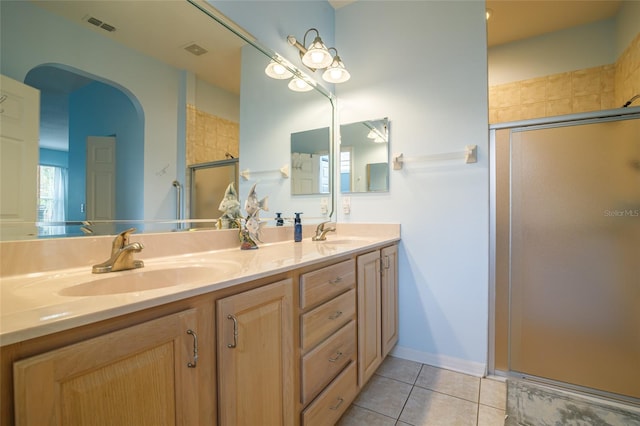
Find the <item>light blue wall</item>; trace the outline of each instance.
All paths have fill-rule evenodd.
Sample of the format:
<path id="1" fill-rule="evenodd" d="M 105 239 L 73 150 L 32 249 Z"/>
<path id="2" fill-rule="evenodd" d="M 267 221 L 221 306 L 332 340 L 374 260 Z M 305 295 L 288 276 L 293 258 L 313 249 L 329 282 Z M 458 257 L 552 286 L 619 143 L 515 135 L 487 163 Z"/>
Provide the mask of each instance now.
<path id="1" fill-rule="evenodd" d="M 68 168 L 69 156 L 69 152 L 65 151 L 54 150 L 45 148 L 39 148 L 39 164 L 42 165 L 55 166 L 59 167 Z"/>
<path id="2" fill-rule="evenodd" d="M 116 220 L 144 220 L 143 197 L 139 196 L 144 192 L 143 177 L 144 147 L 135 141 L 144 140 L 144 117 L 140 114 L 127 96 L 118 90 L 106 84 L 94 82 L 72 93 L 70 97 L 69 147 L 69 163 L 68 220 L 74 221 L 86 219 L 85 213 L 80 211 L 80 204 L 86 203 L 85 197 L 86 177 L 86 140 L 88 136 L 116 136 L 116 162 L 118 171 L 116 178 Z"/>
<path id="3" fill-rule="evenodd" d="M 484 371 L 487 357 L 488 285 L 488 152 L 487 66 L 485 32 L 484 3 L 475 1 L 360 1 L 335 11 L 335 24 L 327 2 L 240 2 L 213 2 L 214 6 L 257 37 L 263 43 L 299 65 L 299 59 L 284 39 L 288 33 L 301 37 L 308 28 L 316 26 L 325 40 L 329 40 L 335 27 L 335 44 L 352 75 L 352 80 L 337 87 L 340 122 L 347 123 L 388 116 L 392 122 L 391 151 L 413 156 L 460 150 L 467 144 L 479 145 L 478 164 L 449 166 L 426 170 L 411 168 L 391 172 L 391 191 L 383 194 L 351 194 L 352 212 L 350 216 L 338 215 L 340 221 L 402 223 L 402 239 L 400 254 L 400 339 L 397 355 L 478 374 Z M 284 156 L 286 142 L 282 140 L 274 149 Z"/>
<path id="4" fill-rule="evenodd" d="M 390 192 L 381 194 L 351 194 L 351 215 L 339 214 L 340 221 L 367 222 L 400 222 L 402 230 L 400 257 L 400 338 L 395 354 L 420 361 L 477 374 L 484 372 L 487 357 L 488 325 L 488 147 L 487 70 L 484 3 L 476 1 L 359 1 L 336 11 L 336 42 L 343 60 L 352 75 L 351 81 L 336 86 L 341 124 L 381 117 L 390 117 L 390 151 L 412 157 L 463 150 L 466 144 L 478 144 L 478 164 L 467 165 L 461 160 L 456 164 L 433 164 L 407 163 L 402 171 L 390 170 Z"/>

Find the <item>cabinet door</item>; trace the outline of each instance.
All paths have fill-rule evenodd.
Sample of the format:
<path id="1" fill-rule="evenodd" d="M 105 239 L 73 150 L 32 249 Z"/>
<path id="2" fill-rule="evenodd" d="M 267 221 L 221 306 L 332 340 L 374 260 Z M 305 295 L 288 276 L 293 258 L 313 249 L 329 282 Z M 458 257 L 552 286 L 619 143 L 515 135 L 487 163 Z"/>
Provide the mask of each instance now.
<path id="1" fill-rule="evenodd" d="M 368 381 L 382 361 L 381 327 L 380 256 L 380 251 L 375 251 L 357 257 L 358 321 L 358 383 L 361 387 Z"/>
<path id="2" fill-rule="evenodd" d="M 397 342 L 398 338 L 398 269 L 397 265 L 398 247 L 394 245 L 381 250 L 382 271 L 381 276 L 381 316 L 382 321 L 381 325 L 382 337 L 382 358 L 386 357 L 390 351 Z"/>
<path id="3" fill-rule="evenodd" d="M 219 416 L 221 425 L 236 426 L 275 425 L 292 425 L 294 421 L 294 388 L 292 302 L 292 279 L 287 279 L 282 281 L 219 300 L 217 306 L 219 373 Z"/>
<path id="4" fill-rule="evenodd" d="M 16 419 L 16 425 L 189 425 L 198 424 L 197 367 L 193 369 L 196 346 L 196 311 L 191 309 L 29 358 L 14 363 L 14 376 Z"/>

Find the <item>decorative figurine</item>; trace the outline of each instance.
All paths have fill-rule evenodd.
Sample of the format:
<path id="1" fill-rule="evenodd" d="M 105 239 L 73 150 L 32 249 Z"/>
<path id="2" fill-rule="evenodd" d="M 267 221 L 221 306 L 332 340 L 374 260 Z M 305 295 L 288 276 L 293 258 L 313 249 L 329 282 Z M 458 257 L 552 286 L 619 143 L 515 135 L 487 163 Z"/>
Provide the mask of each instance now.
<path id="1" fill-rule="evenodd" d="M 222 229 L 239 228 L 238 220 L 242 218 L 242 215 L 240 209 L 240 204 L 237 193 L 232 182 L 228 186 L 225 192 L 225 196 L 220 203 L 218 210 L 224 213 L 218 220 L 217 225 L 218 229 Z"/>
<path id="2" fill-rule="evenodd" d="M 260 222 L 259 215 L 260 210 L 268 211 L 268 206 L 267 204 L 268 196 L 259 201 L 255 190 L 256 184 L 254 184 L 250 190 L 245 204 L 245 208 L 247 215 L 244 224 L 241 228 L 239 236 L 242 250 L 254 249 L 258 248 L 256 241 L 260 241 L 260 231 L 266 222 Z M 239 219 L 237 223 L 241 223 Z"/>

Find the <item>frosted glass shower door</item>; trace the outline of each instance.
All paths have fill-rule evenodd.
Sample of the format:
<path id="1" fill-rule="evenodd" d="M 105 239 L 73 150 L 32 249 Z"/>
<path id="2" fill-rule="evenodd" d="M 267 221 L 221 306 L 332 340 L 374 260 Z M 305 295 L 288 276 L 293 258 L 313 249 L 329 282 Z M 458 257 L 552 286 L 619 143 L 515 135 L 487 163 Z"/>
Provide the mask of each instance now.
<path id="1" fill-rule="evenodd" d="M 511 137 L 511 215 L 509 364 L 511 371 L 640 399 L 640 120 L 636 119 L 512 132 Z"/>

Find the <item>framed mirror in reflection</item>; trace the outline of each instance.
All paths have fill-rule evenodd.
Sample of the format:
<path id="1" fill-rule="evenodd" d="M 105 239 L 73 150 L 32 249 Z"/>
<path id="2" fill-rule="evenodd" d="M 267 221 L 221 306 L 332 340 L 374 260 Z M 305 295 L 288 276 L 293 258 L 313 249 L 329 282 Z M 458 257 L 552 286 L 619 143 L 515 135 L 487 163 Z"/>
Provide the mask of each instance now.
<path id="1" fill-rule="evenodd" d="M 371 192 L 389 192 L 389 118 L 383 118 L 340 125 L 340 135 L 341 139 L 340 148 L 340 191 L 344 193 Z"/>
<path id="2" fill-rule="evenodd" d="M 30 222 L 28 237 L 113 233 L 133 225 L 141 232 L 154 232 L 186 228 L 176 224 L 177 219 L 190 218 L 189 166 L 237 158 L 241 169 L 261 170 L 270 154 L 278 152 L 277 164 L 282 165 L 289 152 L 280 135 L 295 132 L 296 105 L 288 99 L 291 95 L 286 88 L 264 87 L 275 84 L 264 74 L 264 67 L 275 53 L 257 44 L 251 35 L 232 25 L 224 27 L 208 10 L 214 10 L 202 0 L 165 2 L 151 0 L 143 2 L 79 1 L 23 1 L 2 3 L 0 72 L 5 76 L 40 90 L 40 144 L 35 164 L 41 166 L 39 185 L 29 185 L 28 198 L 34 209 L 16 220 L 0 219 L 4 229 L 8 222 Z M 315 90 L 301 95 L 318 103 L 312 110 L 319 119 L 304 126 L 320 127 L 332 123 L 333 105 L 326 93 Z M 272 139 L 266 131 L 256 138 L 253 129 L 264 129 L 264 123 L 278 123 L 278 139 Z M 287 185 L 287 197 L 278 197 L 278 211 L 294 210 Z M 270 115 L 270 107 L 274 102 L 285 106 L 275 116 Z M 113 160 L 106 171 L 101 169 L 107 156 Z M 247 190 L 237 181 L 241 198 Z M 180 204 L 177 189 L 184 191 Z M 277 187 L 261 190 L 283 192 Z M 46 36 L 33 37 L 46 29 Z"/>

